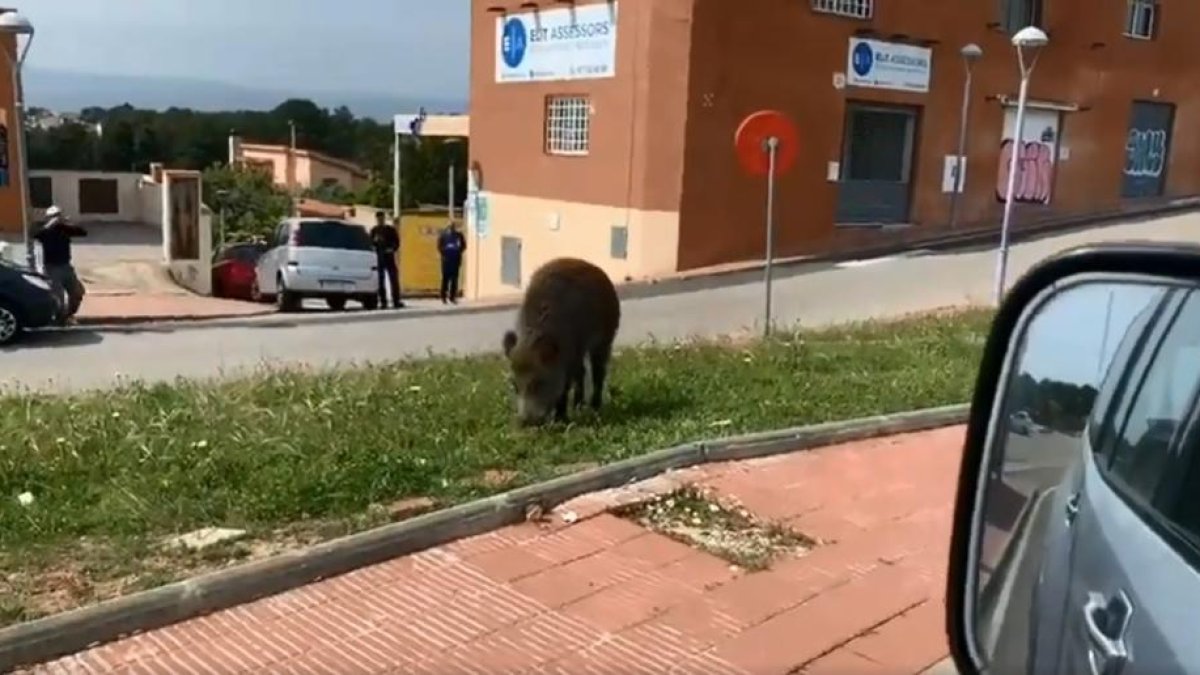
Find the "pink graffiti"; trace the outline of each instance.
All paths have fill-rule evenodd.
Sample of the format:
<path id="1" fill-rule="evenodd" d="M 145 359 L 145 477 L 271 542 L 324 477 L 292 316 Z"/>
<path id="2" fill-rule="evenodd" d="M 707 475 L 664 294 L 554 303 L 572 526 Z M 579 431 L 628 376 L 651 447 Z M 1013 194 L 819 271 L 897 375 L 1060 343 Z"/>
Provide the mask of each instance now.
<path id="1" fill-rule="evenodd" d="M 1017 161 L 1017 174 L 1014 191 L 1014 202 L 1020 203 L 1049 204 L 1054 170 L 1051 147 L 1047 144 L 1036 141 L 1026 141 L 1021 146 Z M 996 190 L 997 200 L 1004 201 L 1007 187 L 1013 142 L 1010 138 L 1002 142 Z"/>

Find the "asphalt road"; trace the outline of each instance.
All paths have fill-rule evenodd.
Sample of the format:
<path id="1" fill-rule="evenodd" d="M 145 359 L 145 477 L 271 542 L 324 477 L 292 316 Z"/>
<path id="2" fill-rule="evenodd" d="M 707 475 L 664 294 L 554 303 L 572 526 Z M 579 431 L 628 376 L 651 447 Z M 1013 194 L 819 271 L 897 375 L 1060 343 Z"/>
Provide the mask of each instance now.
<path id="1" fill-rule="evenodd" d="M 146 380 L 233 375 L 266 364 L 305 364 L 318 368 L 432 353 L 469 353 L 499 349 L 501 334 L 512 322 L 512 310 L 416 317 L 339 323 L 297 321 L 289 326 L 270 321 L 255 326 L 191 327 L 163 330 L 89 332 L 82 330 L 39 336 L 18 347 L 0 353 L 0 387 L 50 391 L 109 387 L 123 377 Z M 809 271 L 778 280 L 775 286 L 775 316 L 778 324 L 813 326 L 884 317 L 951 306 L 990 303 L 994 279 L 994 250 L 986 249 L 896 258 L 841 266 L 815 265 Z M 755 330 L 762 314 L 762 284 L 748 283 L 625 301 L 620 339 L 621 344 L 733 334 Z M 1200 241 L 1200 214 L 1184 214 L 1161 219 L 1095 228 L 1021 243 L 1012 249 L 1009 268 L 1012 280 L 1045 256 L 1075 245 L 1102 240 L 1154 239 Z"/>

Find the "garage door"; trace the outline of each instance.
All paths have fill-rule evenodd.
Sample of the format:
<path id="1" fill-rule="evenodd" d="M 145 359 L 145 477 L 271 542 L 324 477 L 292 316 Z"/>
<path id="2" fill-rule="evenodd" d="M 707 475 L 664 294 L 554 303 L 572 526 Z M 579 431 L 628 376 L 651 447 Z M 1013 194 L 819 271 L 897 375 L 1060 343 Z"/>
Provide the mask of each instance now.
<path id="1" fill-rule="evenodd" d="M 1126 143 L 1121 196 L 1125 198 L 1153 197 L 1163 195 L 1165 187 L 1166 169 L 1168 163 L 1174 115 L 1174 104 L 1157 102 L 1135 101 L 1132 106 L 1130 122 Z"/>

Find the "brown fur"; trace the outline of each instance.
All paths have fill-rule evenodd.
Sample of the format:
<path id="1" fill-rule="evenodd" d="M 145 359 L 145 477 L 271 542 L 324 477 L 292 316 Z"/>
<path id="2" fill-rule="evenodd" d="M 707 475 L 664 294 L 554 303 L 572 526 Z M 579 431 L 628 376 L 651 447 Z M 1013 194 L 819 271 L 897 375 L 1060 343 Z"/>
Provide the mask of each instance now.
<path id="1" fill-rule="evenodd" d="M 551 411 L 562 421 L 567 420 L 567 406 L 570 389 L 575 388 L 575 406 L 583 404 L 585 359 L 592 376 L 591 406 L 598 410 L 601 406 L 602 394 L 613 343 L 620 322 L 620 303 L 614 286 L 605 272 L 587 261 L 571 258 L 560 258 L 547 262 L 532 275 L 518 313 L 516 330 L 507 332 L 503 339 L 504 352 L 509 360 L 518 401 L 518 414 L 524 424 L 544 422 Z"/>

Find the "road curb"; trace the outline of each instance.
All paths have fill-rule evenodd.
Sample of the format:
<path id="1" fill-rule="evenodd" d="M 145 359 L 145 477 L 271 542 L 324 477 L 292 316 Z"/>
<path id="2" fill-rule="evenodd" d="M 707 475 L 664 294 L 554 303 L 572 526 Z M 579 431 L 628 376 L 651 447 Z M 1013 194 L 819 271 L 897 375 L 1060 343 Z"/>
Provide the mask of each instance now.
<path id="1" fill-rule="evenodd" d="M 746 459 L 806 450 L 851 441 L 939 428 L 966 422 L 968 405 L 957 405 L 813 425 L 685 444 L 533 485 L 324 543 L 303 550 L 283 554 L 0 630 L 0 672 L 49 661 L 96 645 L 258 599 L 384 561 L 523 521 L 527 506 L 538 503 L 546 512 L 559 503 L 588 493 L 650 478 L 663 472 L 711 462 Z"/>
<path id="2" fill-rule="evenodd" d="M 76 322 L 77 326 L 90 329 L 138 325 L 195 324 L 203 322 L 246 321 L 257 319 L 262 322 L 263 317 L 270 316 L 273 312 L 266 311 L 257 313 L 231 313 L 200 316 L 188 314 L 168 315 L 137 315 L 94 317 L 77 317 Z"/>
<path id="3" fill-rule="evenodd" d="M 270 317 L 198 318 L 186 320 L 157 320 L 150 322 L 98 322 L 87 326 L 86 330 L 119 332 L 128 330 L 163 331 L 223 327 L 249 327 L 272 328 L 331 323 L 363 322 L 435 316 L 452 316 L 513 311 L 519 305 L 520 298 L 486 305 L 464 305 L 455 307 L 411 309 L 397 311 L 323 314 L 297 321 L 283 314 Z M 851 260 L 875 258 L 918 250 L 943 252 L 994 241 L 999 234 L 997 226 L 960 231 L 901 243 L 886 243 L 872 248 L 778 261 L 775 265 L 777 279 L 802 274 L 804 267 L 827 267 Z M 1200 210 L 1200 197 L 1182 197 L 1161 203 L 1082 215 L 1061 217 L 1017 226 L 1012 233 L 1013 244 L 1042 236 L 1086 227 L 1165 216 L 1177 213 Z M 630 281 L 617 286 L 618 295 L 623 301 L 705 290 L 756 281 L 762 277 L 762 262 L 739 267 L 667 279 Z"/>

